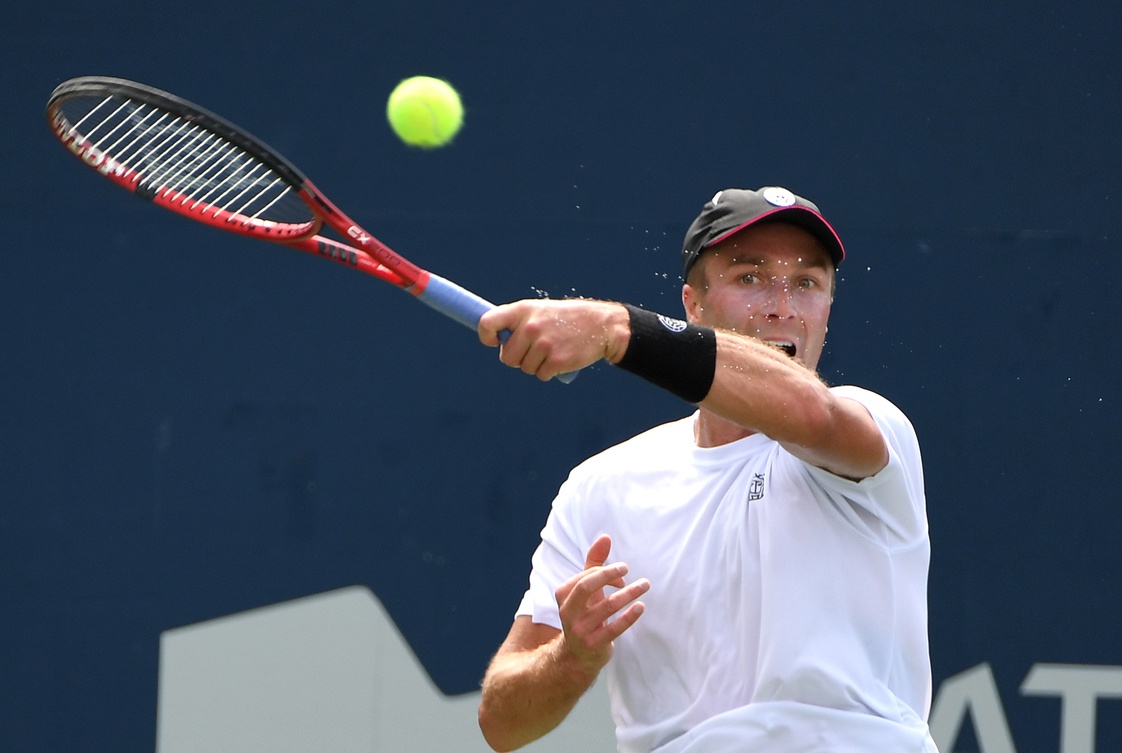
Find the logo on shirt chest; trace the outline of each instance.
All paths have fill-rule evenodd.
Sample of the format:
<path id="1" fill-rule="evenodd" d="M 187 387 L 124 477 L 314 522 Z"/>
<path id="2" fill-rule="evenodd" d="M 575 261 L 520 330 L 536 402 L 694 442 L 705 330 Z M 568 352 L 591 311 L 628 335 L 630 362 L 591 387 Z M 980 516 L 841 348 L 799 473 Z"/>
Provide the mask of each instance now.
<path id="1" fill-rule="evenodd" d="M 750 502 L 762 499 L 764 495 L 765 485 L 765 481 L 764 474 L 760 473 L 754 473 L 748 489 L 748 501 Z"/>

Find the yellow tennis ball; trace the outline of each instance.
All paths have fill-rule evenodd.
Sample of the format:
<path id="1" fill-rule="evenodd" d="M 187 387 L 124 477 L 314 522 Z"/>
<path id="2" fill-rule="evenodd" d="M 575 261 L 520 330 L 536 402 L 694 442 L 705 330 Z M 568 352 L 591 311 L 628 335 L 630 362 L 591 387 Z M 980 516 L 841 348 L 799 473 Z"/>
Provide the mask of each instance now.
<path id="1" fill-rule="evenodd" d="M 447 81 L 427 76 L 415 76 L 401 81 L 391 94 L 387 104 L 387 118 L 395 133 L 407 144 L 424 148 L 440 147 L 450 142 L 459 130 L 463 121 L 463 108 L 459 95 Z"/>

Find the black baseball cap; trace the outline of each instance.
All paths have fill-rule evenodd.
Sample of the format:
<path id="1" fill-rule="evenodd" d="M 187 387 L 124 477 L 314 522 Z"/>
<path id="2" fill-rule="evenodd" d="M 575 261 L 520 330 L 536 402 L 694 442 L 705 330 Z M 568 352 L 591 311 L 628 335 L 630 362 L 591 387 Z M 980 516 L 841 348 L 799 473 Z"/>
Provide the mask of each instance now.
<path id="1" fill-rule="evenodd" d="M 687 278 L 691 268 L 704 250 L 726 239 L 749 226 L 765 221 L 781 221 L 796 225 L 811 233 L 829 253 L 836 267 L 845 257 L 844 247 L 837 233 L 822 215 L 815 204 L 781 187 L 769 186 L 754 190 L 730 188 L 718 192 L 703 208 L 686 233 L 682 250 L 683 278 Z"/>

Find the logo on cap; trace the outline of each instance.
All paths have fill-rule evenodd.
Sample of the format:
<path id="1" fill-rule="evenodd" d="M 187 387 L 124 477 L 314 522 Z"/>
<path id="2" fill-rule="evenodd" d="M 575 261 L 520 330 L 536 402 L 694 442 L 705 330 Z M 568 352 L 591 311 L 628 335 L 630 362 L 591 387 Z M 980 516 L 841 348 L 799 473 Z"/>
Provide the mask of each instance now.
<path id="1" fill-rule="evenodd" d="M 762 195 L 767 202 L 777 207 L 788 207 L 796 204 L 796 197 L 789 190 L 779 187 L 768 187 L 763 190 Z"/>

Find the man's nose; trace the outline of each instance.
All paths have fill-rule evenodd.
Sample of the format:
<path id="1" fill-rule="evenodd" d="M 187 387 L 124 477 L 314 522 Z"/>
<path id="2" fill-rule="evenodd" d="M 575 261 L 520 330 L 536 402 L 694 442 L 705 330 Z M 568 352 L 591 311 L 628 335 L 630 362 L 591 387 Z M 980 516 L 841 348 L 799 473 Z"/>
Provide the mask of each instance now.
<path id="1" fill-rule="evenodd" d="M 788 282 L 784 281 L 776 281 L 769 288 L 765 306 L 764 314 L 781 318 L 786 318 L 792 316 L 794 312 L 792 290 Z"/>

